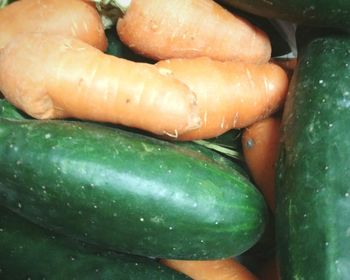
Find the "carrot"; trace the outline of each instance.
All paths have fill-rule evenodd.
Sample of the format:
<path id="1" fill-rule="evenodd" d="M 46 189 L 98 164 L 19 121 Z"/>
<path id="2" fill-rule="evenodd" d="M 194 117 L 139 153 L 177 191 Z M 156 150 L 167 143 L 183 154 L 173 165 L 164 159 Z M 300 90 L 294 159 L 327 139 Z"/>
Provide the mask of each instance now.
<path id="1" fill-rule="evenodd" d="M 156 134 L 170 134 L 175 136 L 200 125 L 200 119 L 196 110 L 196 96 L 186 85 L 171 77 L 163 75 L 154 65 L 134 62 L 108 55 L 93 47 L 75 38 L 60 35 L 36 33 L 29 33 L 22 36 L 18 36 L 0 51 L 0 89 L 7 100 L 17 107 L 37 119 L 66 118 L 70 117 L 80 119 L 115 123 L 146 130 Z"/>
<path id="2" fill-rule="evenodd" d="M 162 259 L 161 262 L 165 265 L 173 269 L 183 273 L 195 280 L 257 280 L 257 278 L 245 267 L 235 260 L 231 258 L 232 259 L 216 260 L 195 261 L 191 260 L 178 260 Z"/>
<path id="3" fill-rule="evenodd" d="M 269 116 L 283 104 L 287 92 L 288 84 L 288 79 L 284 70 L 276 65 L 267 63 L 258 65 L 232 61 L 222 62 L 204 57 L 191 59 L 173 59 L 161 61 L 156 64 L 164 73 L 178 79 L 190 87 L 197 95 L 199 109 L 202 120 L 202 126 L 198 129 L 191 131 L 180 136 L 179 140 L 192 140 L 216 137 L 233 128 L 242 128 L 250 125 L 260 119 Z"/>
<path id="4" fill-rule="evenodd" d="M 278 150 L 280 138 L 280 128 L 281 122 L 280 118 L 274 117 L 270 117 L 255 123 L 243 131 L 242 136 L 243 155 L 249 170 L 257 186 L 263 193 L 268 204 L 273 211 L 275 208 L 275 166 L 278 154 Z"/>
<path id="5" fill-rule="evenodd" d="M 292 76 L 297 64 L 297 58 L 289 58 L 285 59 L 277 58 L 273 58 L 269 61 L 272 63 L 274 63 L 278 65 L 284 69 L 291 80 L 291 78 Z"/>
<path id="6" fill-rule="evenodd" d="M 171 58 L 188 58 L 204 56 L 219 60 L 240 60 L 257 63 L 265 63 L 271 58 L 271 46 L 268 35 L 244 19 L 233 14 L 212 0 L 178 0 L 174 1 L 154 0 L 133 0 L 125 1 L 117 0 L 112 2 L 119 4 L 126 12 L 117 22 L 116 29 L 122 41 L 136 52 L 155 60 L 161 60 Z"/>
<path id="7" fill-rule="evenodd" d="M 95 7 L 83 1 L 79 0 L 23 0 L 14 2 L 0 10 L 0 50 L 19 33 L 38 32 L 43 32 L 74 36 L 103 51 L 107 49 L 107 40 L 104 31 L 101 19 Z"/>

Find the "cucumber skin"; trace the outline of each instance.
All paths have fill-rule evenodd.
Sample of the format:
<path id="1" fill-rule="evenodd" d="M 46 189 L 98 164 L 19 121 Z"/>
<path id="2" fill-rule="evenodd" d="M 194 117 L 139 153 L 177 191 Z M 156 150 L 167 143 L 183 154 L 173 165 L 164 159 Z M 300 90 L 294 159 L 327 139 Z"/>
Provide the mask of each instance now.
<path id="1" fill-rule="evenodd" d="M 174 144 L 179 146 L 183 146 L 193 150 L 197 153 L 202 154 L 207 157 L 215 161 L 219 164 L 229 166 L 239 172 L 244 176 L 249 178 L 249 174 L 245 167 L 241 165 L 237 162 L 224 156 L 219 153 L 194 142 L 188 141 L 190 142 L 176 142 L 175 140 Z M 0 118 L 3 118 L 13 120 L 17 120 L 34 119 L 29 116 L 20 110 L 19 110 L 5 99 L 0 99 Z M 219 143 L 230 145 L 228 144 L 234 145 L 234 149 L 239 151 L 241 154 L 241 147 L 238 147 L 239 139 L 239 131 L 230 131 L 223 135 L 216 138 L 208 139 L 214 143 Z M 114 127 L 111 124 L 106 124 L 110 127 Z M 134 133 L 144 133 L 143 131 Z M 147 135 L 150 136 L 154 135 Z"/>
<path id="2" fill-rule="evenodd" d="M 30 118 L 29 116 L 18 110 L 11 104 L 5 99 L 1 99 L 0 97 L 0 117 L 3 118 L 14 119 L 21 120 Z"/>
<path id="3" fill-rule="evenodd" d="M 189 149 L 119 130 L 86 123 L 58 121 L 12 120 L 0 119 L 0 203 L 35 223 L 78 239 L 122 252 L 146 256 L 165 258 L 205 259 L 222 258 L 240 254 L 254 245 L 259 239 L 265 227 L 267 209 L 262 196 L 249 180 L 228 166 L 219 164 L 204 155 Z"/>
<path id="4" fill-rule="evenodd" d="M 350 244 L 349 239 L 350 219 L 350 136 L 349 132 L 350 112 L 350 39 L 346 37 L 326 37 L 312 41 L 305 49 L 296 69 L 292 79 L 283 117 L 281 146 L 277 169 L 276 187 L 277 191 L 276 222 L 277 252 L 281 279 L 334 280 L 349 279 L 350 271 Z"/>
<path id="5" fill-rule="evenodd" d="M 346 0 L 335 0 L 331 1 L 325 0 L 268 0 L 270 1 L 262 0 L 220 0 L 223 2 L 243 10 L 247 12 L 267 18 L 286 20 L 300 24 L 310 25 L 323 27 L 327 27 L 350 28 L 350 1 Z"/>
<path id="6" fill-rule="evenodd" d="M 22 218 L 4 207 L 0 207 L 0 226 L 1 230 L 0 235 L 0 278 L 4 280 L 41 279 L 80 279 L 85 280 L 102 279 L 106 280 L 110 279 L 137 280 L 152 279 L 157 280 L 162 279 L 166 280 L 171 279 L 191 279 L 186 276 L 176 272 L 160 264 L 156 260 L 135 256 L 120 254 L 112 252 L 102 252 L 79 242 L 74 241 L 68 238 L 46 230 Z"/>

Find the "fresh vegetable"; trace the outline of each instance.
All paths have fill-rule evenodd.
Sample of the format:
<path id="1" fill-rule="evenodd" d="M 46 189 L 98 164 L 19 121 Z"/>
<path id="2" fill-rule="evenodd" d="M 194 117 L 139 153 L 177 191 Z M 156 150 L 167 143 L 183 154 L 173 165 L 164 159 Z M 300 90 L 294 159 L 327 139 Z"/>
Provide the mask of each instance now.
<path id="1" fill-rule="evenodd" d="M 157 60 L 172 58 L 188 58 L 206 56 L 220 60 L 240 60 L 257 63 L 265 63 L 271 58 L 271 45 L 268 36 L 262 31 L 246 20 L 228 11 L 218 4 L 211 0 L 197 0 L 193 1 L 185 0 L 170 1 L 156 0 L 132 0 L 130 1 L 109 1 L 121 7 L 125 14 L 119 18 L 116 27 L 121 40 L 136 52 L 144 56 Z"/>
<path id="2" fill-rule="evenodd" d="M 107 40 L 103 28 L 102 21 L 95 7 L 80 0 L 48 0 L 42 1 L 23 0 L 14 2 L 0 10 L 0 49 L 4 47 L 8 42 L 12 41 L 15 36 L 21 33 L 42 32 L 53 34 L 60 34 L 69 36 L 73 36 L 103 51 L 107 49 Z"/>
<path id="3" fill-rule="evenodd" d="M 39 119 L 60 118 L 75 118 L 95 121 L 116 123 L 149 131 L 156 134 L 167 134 L 175 138 L 186 131 L 197 128 L 200 124 L 200 119 L 197 112 L 196 96 L 186 85 L 171 77 L 164 75 L 154 65 L 134 62 L 108 55 L 77 39 L 70 37 L 37 33 L 32 33 L 18 37 L 10 43 L 0 53 L 0 88 L 7 100 L 31 116 Z"/>
<path id="4" fill-rule="evenodd" d="M 160 61 L 156 65 L 164 75 L 174 77 L 187 85 L 194 91 L 197 96 L 199 110 L 203 125 L 199 128 L 180 135 L 178 139 L 183 140 L 188 140 L 210 138 L 220 135 L 231 129 L 245 127 L 259 120 L 268 116 L 281 107 L 285 99 L 288 87 L 288 78 L 284 70 L 280 67 L 274 64 L 269 63 L 260 65 L 229 61 L 225 62 L 216 61 L 205 57 L 192 59 L 175 59 Z"/>
<path id="5" fill-rule="evenodd" d="M 301 56 L 304 50 L 310 42 L 311 42 L 316 39 L 321 37 L 334 36 L 348 36 L 350 30 L 345 30 L 337 28 L 327 27 L 319 27 L 302 25 L 298 25 L 295 34 L 296 41 L 298 50 L 299 56 Z"/>
<path id="6" fill-rule="evenodd" d="M 69 121 L 17 120 L 0 119 L 0 203 L 36 223 L 72 237 L 125 253 L 173 259 L 211 259 L 228 257 L 242 253 L 254 245 L 259 239 L 265 227 L 267 210 L 263 197 L 247 178 L 230 166 L 222 164 L 192 149 L 175 145 L 165 141 L 96 124 Z"/>
<path id="7" fill-rule="evenodd" d="M 280 136 L 280 131 L 281 121 L 279 117 L 270 117 L 254 123 L 243 131 L 242 138 L 243 156 L 244 154 L 245 161 L 252 177 L 257 186 L 262 192 L 271 210 L 275 211 L 275 173 L 276 163 L 278 156 Z"/>
<path id="8" fill-rule="evenodd" d="M 127 280 L 148 279 L 190 279 L 185 276 L 170 269 L 156 261 L 146 258 L 109 252 L 103 252 L 97 249 L 75 241 L 61 235 L 48 231 L 31 223 L 1 206 L 0 211 L 0 248 L 0 278 L 4 280 L 31 279 L 119 279 Z"/>
<path id="9" fill-rule="evenodd" d="M 134 52 L 128 47 L 120 41 L 118 34 L 116 32 L 115 28 L 111 28 L 106 30 L 105 31 L 108 42 L 108 47 L 106 51 L 107 54 L 109 54 L 122 58 L 137 62 L 155 63 L 152 60 L 148 59 L 143 56 L 139 55 Z"/>
<path id="10" fill-rule="evenodd" d="M 238 138 L 238 132 L 231 131 L 221 137 L 219 137 L 216 139 L 210 139 L 210 142 L 202 143 L 204 141 L 196 142 L 179 142 L 173 143 L 179 146 L 183 146 L 190 149 L 194 150 L 196 153 L 204 155 L 204 159 L 208 157 L 217 163 L 227 165 L 233 168 L 244 176 L 249 177 L 246 170 L 240 165 L 237 161 L 233 160 L 231 154 L 234 154 L 237 158 L 237 159 L 241 160 L 241 152 L 235 150 L 238 149 L 237 145 L 234 141 L 239 142 L 232 137 L 234 136 Z M 5 99 L 0 99 L 0 118 L 5 118 L 15 120 L 15 119 L 20 120 L 30 119 L 30 117 L 22 112 L 16 108 Z M 223 151 L 223 143 L 231 140 L 230 146 Z M 226 156 L 229 150 L 231 156 Z"/>
<path id="11" fill-rule="evenodd" d="M 350 174 L 349 170 L 350 162 L 350 145 L 348 127 L 350 120 L 350 76 L 349 72 L 350 62 L 350 37 L 329 36 L 315 40 L 308 44 L 299 60 L 292 79 L 290 90 L 286 103 L 282 123 L 282 132 L 280 153 L 277 171 L 277 195 L 276 208 L 277 246 L 279 269 L 282 279 L 334 280 L 348 279 L 350 274 L 350 244 L 349 240 L 350 216 Z"/>
<path id="12" fill-rule="evenodd" d="M 11 3 L 12 2 L 14 1 L 8 0 L 0 0 L 0 9 L 5 7 L 7 5 Z"/>
<path id="13" fill-rule="evenodd" d="M 325 1 L 309 0 L 268 0 L 270 1 L 262 0 L 220 0 L 223 2 L 248 12 L 257 15 L 268 18 L 285 20 L 302 24 L 326 27 L 350 28 L 349 18 L 350 14 L 350 1 L 344 0 Z"/>
<path id="14" fill-rule="evenodd" d="M 297 63 L 297 58 L 273 58 L 269 61 L 272 63 L 274 63 L 279 66 L 283 68 L 286 72 L 289 78 L 291 78 L 292 75 Z"/>
<path id="15" fill-rule="evenodd" d="M 17 119 L 22 120 L 26 118 L 28 118 L 28 116 L 24 114 L 24 113 L 17 109 L 5 99 L 0 99 L 0 117 L 3 118 Z"/>
<path id="16" fill-rule="evenodd" d="M 171 268 L 178 271 L 190 276 L 192 279 L 201 280 L 258 280 L 248 269 L 232 258 L 229 259 L 217 260 L 200 261 L 182 260 L 174 260 L 164 259 L 160 262 Z"/>
<path id="17" fill-rule="evenodd" d="M 271 58 L 283 56 L 289 54 L 292 50 L 290 44 L 285 35 L 276 24 L 276 22 L 264 17 L 259 16 L 243 11 L 232 6 L 222 1 L 216 1 L 222 6 L 230 12 L 240 17 L 245 19 L 257 27 L 265 32 L 269 38 L 271 46 Z"/>

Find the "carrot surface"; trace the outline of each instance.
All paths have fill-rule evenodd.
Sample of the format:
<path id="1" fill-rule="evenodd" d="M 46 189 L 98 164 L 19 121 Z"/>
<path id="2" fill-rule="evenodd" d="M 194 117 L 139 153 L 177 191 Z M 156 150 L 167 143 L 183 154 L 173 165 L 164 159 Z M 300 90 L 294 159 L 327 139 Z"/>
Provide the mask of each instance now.
<path id="1" fill-rule="evenodd" d="M 107 40 L 104 31 L 101 19 L 95 7 L 83 1 L 79 0 L 23 0 L 14 2 L 0 10 L 0 49 L 2 48 L 18 34 L 32 32 L 43 32 L 74 36 L 103 51 L 107 49 Z"/>
<path id="2" fill-rule="evenodd" d="M 281 121 L 279 118 L 271 117 L 255 123 L 243 131 L 242 140 L 243 154 L 249 170 L 257 186 L 262 192 L 271 210 L 275 210 L 275 167 L 277 159 L 280 137 L 280 129 Z"/>
<path id="3" fill-rule="evenodd" d="M 220 60 L 239 60 L 257 63 L 265 63 L 271 58 L 271 46 L 268 35 L 244 19 L 233 14 L 212 0 L 178 0 L 174 1 L 154 0 L 132 0 L 124 16 L 117 21 L 117 31 L 122 41 L 138 53 L 156 60 L 172 58 L 185 58 L 205 56 Z"/>
<path id="4" fill-rule="evenodd" d="M 185 274 L 195 280 L 257 280 L 257 278 L 246 268 L 234 259 L 216 260 L 195 261 L 191 260 L 174 260 L 164 259 L 160 261 L 165 265 L 171 268 L 181 272 Z"/>
<path id="5" fill-rule="evenodd" d="M 40 119 L 71 117 L 81 119 L 114 123 L 146 130 L 156 134 L 166 134 L 176 136 L 186 131 L 196 128 L 200 125 L 200 119 L 197 112 L 196 96 L 186 85 L 171 77 L 161 74 L 156 66 L 150 64 L 133 62 L 105 54 L 97 49 L 75 38 L 58 35 L 51 35 L 39 33 L 30 33 L 22 36 L 18 36 L 0 51 L 0 90 L 9 101 L 17 107 L 33 117 Z"/>
<path id="6" fill-rule="evenodd" d="M 203 57 L 202 58 L 186 59 L 171 59 L 158 62 L 156 66 L 167 75 L 178 79 L 190 87 L 197 95 L 199 109 L 202 120 L 202 126 L 198 129 L 191 131 L 180 136 L 179 140 L 189 140 L 210 138 L 218 136 L 231 129 L 236 128 L 242 128 L 250 125 L 258 120 L 266 117 L 271 114 L 281 106 L 284 102 L 288 87 L 288 78 L 284 70 L 280 67 L 271 63 L 257 65 L 239 62 L 222 62 Z"/>

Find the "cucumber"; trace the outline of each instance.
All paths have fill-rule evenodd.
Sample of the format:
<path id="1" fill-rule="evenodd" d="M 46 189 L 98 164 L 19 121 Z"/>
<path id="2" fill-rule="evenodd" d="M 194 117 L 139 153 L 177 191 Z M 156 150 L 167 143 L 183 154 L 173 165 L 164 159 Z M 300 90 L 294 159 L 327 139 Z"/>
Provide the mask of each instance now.
<path id="1" fill-rule="evenodd" d="M 30 118 L 30 117 L 21 111 L 17 109 L 5 99 L 0 99 L 0 117 L 3 118 L 15 119 L 19 119 L 21 120 Z"/>
<path id="2" fill-rule="evenodd" d="M 233 168 L 244 176 L 249 177 L 247 169 L 238 162 L 231 159 L 212 149 L 207 148 L 203 145 L 190 141 L 188 142 L 174 142 L 174 144 L 188 148 L 193 150 L 200 154 L 204 154 L 204 158 L 209 157 L 213 160 L 220 164 L 227 165 Z M 240 145 L 238 146 L 241 142 L 239 139 L 241 133 L 237 130 L 233 130 L 226 133 L 221 136 L 207 140 L 211 143 L 219 145 L 228 146 L 232 149 L 236 150 L 240 155 L 242 154 Z M 14 120 L 17 119 L 17 120 L 34 119 L 23 112 L 19 110 L 5 99 L 0 99 L 0 118 L 5 118 Z M 135 133 L 144 133 L 146 132 L 140 131 L 132 131 Z M 118 127 L 110 124 L 106 124 L 107 126 L 114 127 Z M 128 131 L 130 131 L 128 127 Z M 150 136 L 154 135 L 147 135 Z"/>
<path id="3" fill-rule="evenodd" d="M 229 257 L 240 254 L 250 248 L 258 241 L 264 230 L 267 217 L 267 209 L 262 195 L 248 179 L 230 166 L 221 164 L 202 153 L 164 141 L 125 131 L 96 124 L 70 121 L 9 120 L 2 118 L 0 125 L 0 203 L 10 209 L 37 224 L 78 239 L 120 252 L 153 257 L 179 259 L 213 259 Z"/>
<path id="4" fill-rule="evenodd" d="M 39 279 L 102 279 L 106 280 L 111 279 L 135 280 L 154 279 L 162 279 L 166 280 L 171 279 L 191 279 L 186 276 L 176 272 L 164 266 L 155 260 L 147 258 L 116 253 L 114 252 L 101 252 L 80 242 L 74 241 L 68 238 L 46 230 L 38 226 L 31 223 L 5 208 L 0 206 L 0 248 L 0 279 L 6 280 Z"/>
<path id="5" fill-rule="evenodd" d="M 277 240 L 277 251 L 282 279 L 333 280 L 349 279 L 350 271 L 350 165 L 350 136 L 348 128 L 350 121 L 350 37 L 329 36 L 316 39 L 309 43 L 304 50 L 293 76 L 285 107 L 282 124 L 283 129 L 279 159 L 277 166 L 276 236 Z"/>
<path id="6" fill-rule="evenodd" d="M 300 24 L 311 25 L 323 27 L 327 27 L 350 28 L 350 1 L 346 0 L 334 0 L 332 1 L 322 0 L 248 0 L 221 0 L 225 3 L 228 4 L 247 12 L 267 18 L 286 20 Z"/>

